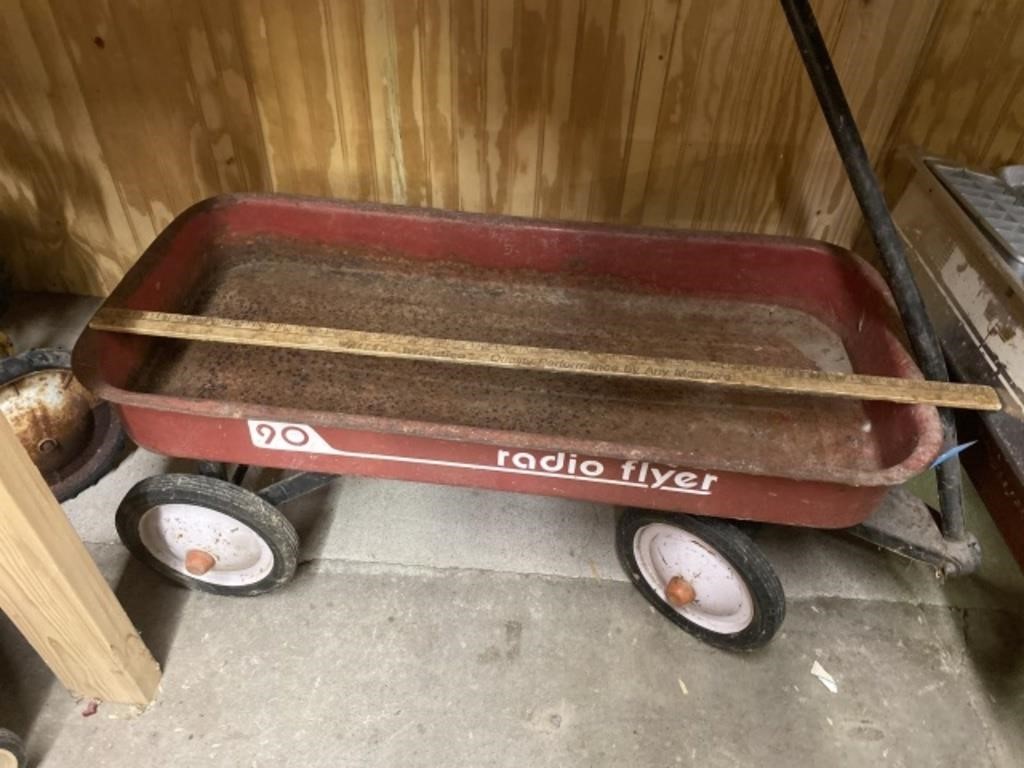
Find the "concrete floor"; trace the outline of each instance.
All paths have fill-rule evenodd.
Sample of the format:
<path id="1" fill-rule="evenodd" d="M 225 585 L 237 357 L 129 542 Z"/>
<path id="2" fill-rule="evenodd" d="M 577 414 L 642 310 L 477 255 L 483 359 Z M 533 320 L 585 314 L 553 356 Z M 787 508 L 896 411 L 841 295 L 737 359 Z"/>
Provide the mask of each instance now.
<path id="1" fill-rule="evenodd" d="M 0 620 L 0 723 L 25 735 L 34 766 L 171 766 L 708 765 L 1019 765 L 1024 754 L 1024 581 L 973 495 L 970 525 L 986 550 L 983 570 L 968 579 L 943 582 L 928 568 L 887 554 L 842 535 L 765 526 L 757 535 L 790 596 L 786 625 L 770 647 L 754 654 L 732 655 L 707 648 L 656 615 L 626 581 L 613 557 L 613 510 L 602 505 L 347 477 L 287 509 L 303 535 L 303 563 L 293 584 L 256 600 L 219 598 L 171 587 L 127 556 L 114 534 L 113 513 L 122 495 L 139 478 L 186 465 L 136 450 L 111 475 L 64 507 L 166 672 L 158 703 L 140 716 L 106 703 L 90 718 L 51 677 L 6 620 Z M 90 306 L 24 297 L 4 324 L 20 347 L 68 342 Z M 840 692 L 832 695 L 809 671 L 816 660 L 836 678 Z"/>

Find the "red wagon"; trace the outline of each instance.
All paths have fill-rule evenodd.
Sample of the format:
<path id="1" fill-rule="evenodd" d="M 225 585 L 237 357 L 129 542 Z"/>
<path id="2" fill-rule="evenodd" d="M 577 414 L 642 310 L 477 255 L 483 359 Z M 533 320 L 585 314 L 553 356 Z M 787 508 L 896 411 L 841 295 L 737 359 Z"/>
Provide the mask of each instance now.
<path id="1" fill-rule="evenodd" d="M 744 533 L 716 517 L 833 529 L 853 526 L 870 517 L 890 488 L 929 466 L 943 441 L 938 416 L 933 407 L 739 391 L 692 385 L 148 338 L 87 329 L 74 350 L 74 371 L 83 383 L 117 408 L 128 434 L 141 446 L 167 455 L 203 460 L 204 474 L 159 476 L 145 480 L 130 492 L 118 512 L 118 530 L 127 547 L 159 571 L 188 586 L 221 593 L 256 594 L 284 583 L 295 569 L 298 537 L 276 505 L 341 473 L 594 500 L 627 507 L 618 526 L 618 547 L 627 571 L 646 598 L 674 622 L 712 643 L 733 648 L 753 648 L 770 640 L 784 617 L 783 591 L 768 562 Z M 805 240 L 569 224 L 275 196 L 226 196 L 199 203 L 177 218 L 133 267 L 104 306 L 478 341 L 917 378 L 921 376 L 897 337 L 899 323 L 886 287 L 872 268 L 844 249 Z M 223 464 L 301 470 L 256 494 L 227 479 Z"/>

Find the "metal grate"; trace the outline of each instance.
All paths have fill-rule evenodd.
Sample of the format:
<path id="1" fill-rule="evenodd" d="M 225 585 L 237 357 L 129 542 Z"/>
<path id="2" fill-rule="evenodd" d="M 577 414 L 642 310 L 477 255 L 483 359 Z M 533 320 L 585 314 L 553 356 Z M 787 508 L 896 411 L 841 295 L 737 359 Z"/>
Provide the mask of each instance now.
<path id="1" fill-rule="evenodd" d="M 982 173 L 959 167 L 941 164 L 933 161 L 930 166 L 957 199 L 960 204 L 981 226 L 992 240 L 1004 250 L 1007 256 L 1024 265 L 1024 193 L 1016 190 L 997 176 Z"/>

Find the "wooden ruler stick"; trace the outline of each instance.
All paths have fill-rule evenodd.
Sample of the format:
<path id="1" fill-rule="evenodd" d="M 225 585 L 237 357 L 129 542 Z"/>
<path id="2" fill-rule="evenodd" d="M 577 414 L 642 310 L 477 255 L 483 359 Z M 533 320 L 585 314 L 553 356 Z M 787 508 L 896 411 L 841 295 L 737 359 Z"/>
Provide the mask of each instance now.
<path id="1" fill-rule="evenodd" d="M 447 339 L 123 309 L 103 308 L 94 317 L 89 326 L 96 330 L 204 342 L 217 342 L 481 366 L 676 382 L 771 392 L 941 406 L 997 412 L 1002 406 L 996 390 L 986 386 L 806 370 L 640 356 Z"/>

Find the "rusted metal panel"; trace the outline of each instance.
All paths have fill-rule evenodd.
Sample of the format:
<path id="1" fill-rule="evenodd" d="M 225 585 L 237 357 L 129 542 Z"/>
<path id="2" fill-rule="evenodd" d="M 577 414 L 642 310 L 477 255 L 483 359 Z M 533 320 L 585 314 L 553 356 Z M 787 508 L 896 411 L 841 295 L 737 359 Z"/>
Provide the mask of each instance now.
<path id="1" fill-rule="evenodd" d="M 83 450 L 91 434 L 91 411 L 96 401 L 95 396 L 76 382 L 70 369 L 52 369 L 29 373 L 0 387 L 0 412 L 6 417 L 32 460 L 45 476 L 58 470 Z"/>
<path id="2" fill-rule="evenodd" d="M 962 441 L 979 440 L 978 444 L 966 450 L 960 458 L 1017 561 L 1024 566 L 1024 267 L 1001 253 L 933 173 L 924 154 L 914 150 L 905 159 L 914 173 L 893 214 L 909 246 L 908 254 L 953 374 L 960 380 L 986 384 L 1000 391 L 1004 411 L 980 416 L 960 414 L 958 418 Z"/>
<path id="3" fill-rule="evenodd" d="M 128 428 L 147 448 L 195 457 L 470 484 L 676 509 L 830 527 L 863 520 L 883 489 L 922 469 L 937 452 L 940 436 L 934 408 L 736 392 L 702 387 L 338 355 L 141 339 L 88 331 L 75 349 L 76 371 L 98 394 L 121 405 Z M 591 226 L 277 197 L 235 197 L 210 200 L 186 212 L 155 242 L 107 302 L 111 306 L 506 343 L 915 377 L 919 375 L 897 338 L 892 302 L 876 273 L 846 251 L 811 241 Z M 502 449 L 525 463 L 559 453 L 602 463 L 611 474 L 626 472 L 624 461 L 729 477 L 734 490 L 717 492 L 724 505 L 690 494 L 498 471 L 492 467 Z M 253 442 L 232 420 L 311 427 L 335 450 L 355 436 L 391 441 L 384 451 L 401 456 L 413 439 L 420 459 L 459 448 L 474 451 L 470 469 L 302 452 L 285 458 Z M 763 507 L 773 482 L 786 488 L 768 512 L 746 513 L 742 507 Z M 816 497 L 828 508 L 813 513 Z M 667 495 L 695 498 L 667 503 Z M 212 433 L 197 423 L 220 424 Z M 830 502 L 843 497 L 847 512 Z"/>

